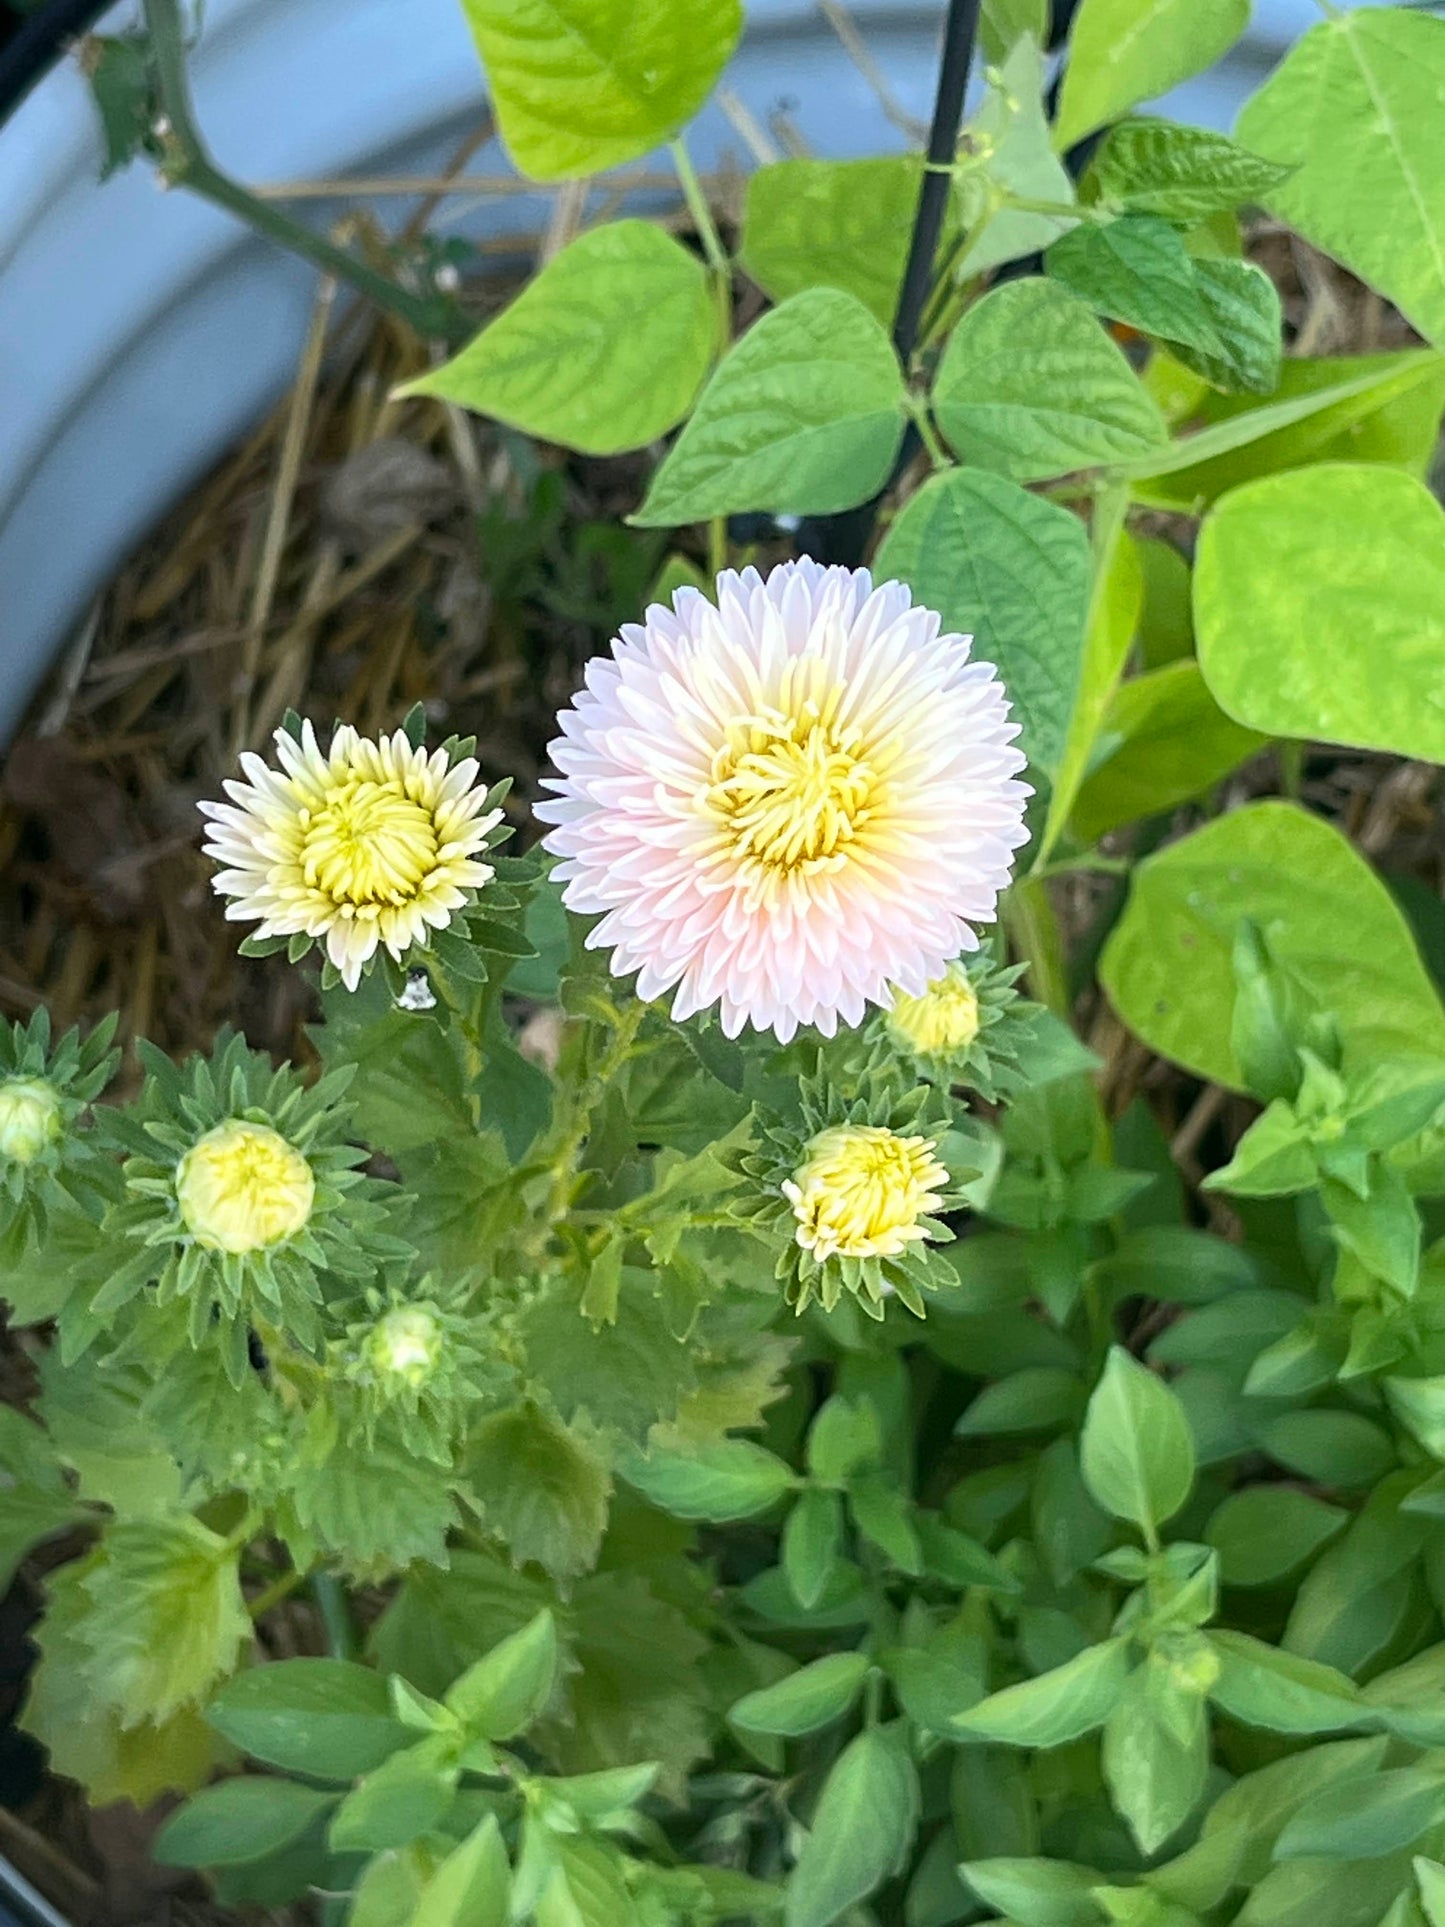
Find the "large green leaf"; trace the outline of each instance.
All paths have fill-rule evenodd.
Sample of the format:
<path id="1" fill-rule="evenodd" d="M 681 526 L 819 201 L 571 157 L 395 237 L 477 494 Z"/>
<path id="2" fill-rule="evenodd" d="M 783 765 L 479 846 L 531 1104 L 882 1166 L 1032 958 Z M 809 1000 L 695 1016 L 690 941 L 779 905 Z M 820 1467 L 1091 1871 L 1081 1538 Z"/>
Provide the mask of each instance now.
<path id="1" fill-rule="evenodd" d="M 1440 103 L 1445 91 L 1445 22 L 1403 8 L 1340 10 L 1307 33 L 1240 113 L 1238 138 L 1263 156 L 1294 166 L 1295 171 L 1265 197 L 1269 209 L 1390 298 L 1426 338 L 1445 345 L 1445 144 L 1440 137 Z"/>
<path id="2" fill-rule="evenodd" d="M 1114 691 L 1095 745 L 1093 765 L 1080 790 L 1070 821 L 1072 830 L 1086 844 L 1117 827 L 1163 811 L 1207 791 L 1264 744 L 1265 737 L 1226 716 L 1211 695 L 1196 661 L 1180 660 L 1130 680 Z"/>
<path id="3" fill-rule="evenodd" d="M 517 167 L 537 180 L 554 180 L 588 175 L 642 156 L 685 124 L 701 107 L 736 43 L 742 24 L 741 0 L 712 0 L 700 10 L 681 0 L 462 0 L 485 67 L 502 136 Z"/>
<path id="4" fill-rule="evenodd" d="M 726 1439 L 683 1453 L 656 1447 L 646 1455 L 633 1452 L 622 1463 L 625 1477 L 657 1505 L 681 1518 L 728 1520 L 748 1518 L 771 1507 L 798 1483 L 786 1463 L 752 1441 Z"/>
<path id="5" fill-rule="evenodd" d="M 700 259 L 653 222 L 625 220 L 584 233 L 549 261 L 512 304 L 451 360 L 406 385 L 400 393 L 434 395 L 584 453 L 603 455 L 645 446 L 674 426 L 688 410 L 707 372 L 719 336 L 719 315 Z"/>
<path id="6" fill-rule="evenodd" d="M 1110 222 L 1077 227 L 1048 248 L 1045 264 L 1048 273 L 1103 315 L 1207 358 L 1222 357 L 1224 347 L 1211 300 L 1201 286 L 1198 266 L 1185 248 L 1176 228 L 1155 216 L 1127 215 Z"/>
<path id="7" fill-rule="evenodd" d="M 1212 65 L 1242 33 L 1249 19 L 1249 0 L 1084 0 L 1075 17 L 1056 130 L 1057 145 L 1067 148 L 1138 102 L 1157 98 L 1188 77 Z"/>
<path id="8" fill-rule="evenodd" d="M 978 471 L 957 470 L 930 480 L 909 502 L 890 529 L 874 560 L 875 578 L 907 581 L 917 600 L 938 611 L 946 628 L 974 635 L 977 656 L 997 664 L 1022 727 L 1021 744 L 1033 768 L 1051 776 L 1059 765 L 1078 687 L 1091 573 L 1088 539 L 1078 518 L 1007 480 Z"/>
<path id="9" fill-rule="evenodd" d="M 855 295 L 885 327 L 893 321 L 923 175 L 921 158 L 913 154 L 842 161 L 796 156 L 761 167 L 747 181 L 740 251 L 741 264 L 771 299 L 778 302 L 812 287 L 831 287 Z"/>
<path id="10" fill-rule="evenodd" d="M 879 321 L 853 296 L 827 287 L 797 294 L 760 320 L 727 355 L 704 390 L 692 417 L 655 476 L 635 521 L 644 526 L 669 526 L 742 511 L 819 514 L 841 511 L 867 499 L 885 484 L 903 435 L 905 388 L 891 344 Z"/>
<path id="11" fill-rule="evenodd" d="M 1158 408 L 1089 308 L 1065 289 L 1039 276 L 1000 285 L 967 312 L 952 335 L 933 384 L 932 403 L 941 428 L 962 460 L 1027 482 L 1083 468 L 1109 464 L 1163 443 L 1167 430 Z"/>
<path id="12" fill-rule="evenodd" d="M 1235 993 L 1232 959 L 1235 931 L 1244 917 L 1268 932 L 1273 953 L 1340 1022 L 1347 1066 L 1381 1056 L 1445 1055 L 1445 1012 L 1418 955 L 1409 926 L 1387 890 L 1339 831 L 1291 803 L 1267 800 L 1230 813 L 1147 860 L 1137 868 L 1128 905 L 1103 954 L 1100 979 L 1122 1018 L 1150 1047 L 1205 1077 L 1237 1090 L 1244 1085 L 1229 1037 Z"/>
<path id="13" fill-rule="evenodd" d="M 1201 532 L 1195 573 L 1194 612 L 1201 668 L 1217 701 L 1238 721 L 1271 734 L 1334 742 L 1445 762 L 1445 709 L 1441 693 L 1441 666 L 1445 659 L 1445 515 L 1424 485 L 1405 473 L 1374 467 L 1330 464 L 1269 477 L 1232 491 L 1215 506 Z"/>
<path id="14" fill-rule="evenodd" d="M 807 1734 L 842 1717 L 852 1705 L 870 1668 L 867 1655 L 855 1652 L 831 1653 L 769 1685 L 743 1696 L 729 1711 L 729 1722 L 747 1731 L 791 1737 Z"/>

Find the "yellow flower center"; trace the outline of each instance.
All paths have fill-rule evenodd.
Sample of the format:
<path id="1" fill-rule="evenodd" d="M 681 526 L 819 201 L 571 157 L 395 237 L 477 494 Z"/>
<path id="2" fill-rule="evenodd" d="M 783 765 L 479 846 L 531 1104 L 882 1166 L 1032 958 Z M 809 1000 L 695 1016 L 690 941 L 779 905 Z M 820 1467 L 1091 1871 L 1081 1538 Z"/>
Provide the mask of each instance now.
<path id="1" fill-rule="evenodd" d="M 44 1080 L 15 1078 L 0 1082 L 0 1155 L 23 1165 L 33 1162 L 47 1146 L 59 1137 L 61 1129 L 61 1104 L 54 1087 Z"/>
<path id="2" fill-rule="evenodd" d="M 423 1307 L 400 1307 L 380 1319 L 369 1335 L 366 1347 L 370 1362 L 380 1376 L 399 1379 L 411 1387 L 418 1387 L 430 1376 L 438 1361 L 443 1347 L 443 1333 L 435 1315 Z"/>
<path id="3" fill-rule="evenodd" d="M 732 853 L 776 878 L 838 865 L 878 811 L 880 774 L 867 758 L 856 730 L 839 721 L 842 689 L 829 685 L 821 663 L 800 658 L 785 675 L 778 702 L 734 723 L 713 759 L 710 781 L 701 806 L 725 825 Z"/>
<path id="4" fill-rule="evenodd" d="M 796 1242 L 821 1262 L 833 1256 L 869 1257 L 895 1256 L 926 1236 L 918 1221 L 937 1205 L 933 1193 L 948 1183 L 948 1172 L 935 1156 L 935 1141 L 918 1136 L 903 1137 L 882 1126 L 831 1126 L 809 1141 L 806 1161 L 783 1188 L 797 1218 Z"/>
<path id="5" fill-rule="evenodd" d="M 432 813 L 407 795 L 398 781 L 380 782 L 353 776 L 337 785 L 318 809 L 301 811 L 302 840 L 298 859 L 306 884 L 330 897 L 346 916 L 381 906 L 398 906 L 412 899 L 437 862 L 438 844 Z"/>
<path id="6" fill-rule="evenodd" d="M 274 1245 L 298 1233 L 308 1222 L 314 1202 L 315 1180 L 306 1157 L 269 1126 L 230 1120 L 204 1135 L 183 1158 L 178 1169 L 176 1193 L 182 1219 L 199 1244 L 233 1254 L 244 1254 Z"/>
<path id="7" fill-rule="evenodd" d="M 941 1056 L 961 1051 L 973 1042 L 981 1029 L 978 997 L 964 965 L 956 961 L 918 997 L 897 993 L 886 1023 L 895 1040 L 917 1056 Z"/>

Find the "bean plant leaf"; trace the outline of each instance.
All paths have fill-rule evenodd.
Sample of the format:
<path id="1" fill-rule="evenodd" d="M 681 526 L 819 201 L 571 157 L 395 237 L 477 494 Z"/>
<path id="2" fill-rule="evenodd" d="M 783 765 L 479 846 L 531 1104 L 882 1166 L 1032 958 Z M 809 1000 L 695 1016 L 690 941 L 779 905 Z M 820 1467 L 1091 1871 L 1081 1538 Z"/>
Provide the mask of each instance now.
<path id="1" fill-rule="evenodd" d="M 485 67 L 502 136 L 520 171 L 544 181 L 586 176 L 640 157 L 681 128 L 703 104 L 736 45 L 743 21 L 740 0 L 717 0 L 699 12 L 670 0 L 464 0 L 464 8 Z"/>
<path id="2" fill-rule="evenodd" d="M 643 526 L 669 526 L 745 510 L 805 514 L 832 513 L 858 505 L 884 485 L 903 437 L 905 390 L 896 357 L 884 328 L 855 296 L 828 287 L 798 294 L 758 321 L 727 355 L 702 393 L 696 409 L 658 471 L 634 521 Z"/>
<path id="3" fill-rule="evenodd" d="M 1409 475 L 1371 467 L 1330 464 L 1270 477 L 1233 491 L 1217 504 L 1201 531 L 1195 578 L 1194 608 L 1201 668 L 1217 701 L 1238 721 L 1273 734 L 1334 742 L 1445 762 L 1445 698 L 1439 672 L 1445 645 L 1445 515 L 1426 487 Z"/>
<path id="4" fill-rule="evenodd" d="M 1076 197 L 1073 181 L 1053 148 L 1044 103 L 1043 35 L 1026 31 L 1016 37 L 995 73 L 990 75 L 983 103 L 966 131 L 966 150 L 955 177 L 955 194 L 961 226 L 971 239 L 955 273 L 958 281 L 968 281 L 1005 262 L 1038 252 L 1076 224 L 1069 210 Z M 1058 205 L 1064 212 L 1042 212 L 1008 205 L 1008 197 Z"/>
<path id="5" fill-rule="evenodd" d="M 1081 842 L 1092 843 L 1114 828 L 1161 813 L 1194 796 L 1203 795 L 1265 744 L 1267 737 L 1240 724 L 1219 708 L 1195 660 L 1180 660 L 1126 682 L 1113 694 L 1096 740 L 1092 767 L 1081 788 L 1069 823 Z"/>
<path id="6" fill-rule="evenodd" d="M 1243 32 L 1249 18 L 1249 0 L 1084 0 L 1075 17 L 1056 128 L 1057 146 L 1065 149 L 1136 104 L 1159 97 L 1184 80 L 1212 65 Z"/>
<path id="7" fill-rule="evenodd" d="M 1003 62 L 1021 37 L 1027 33 L 1037 45 L 1044 45 L 1050 23 L 1048 0 L 982 0 L 979 22 L 980 42 L 986 61 L 996 66 Z"/>
<path id="8" fill-rule="evenodd" d="M 1058 768 L 1078 685 L 1091 578 L 1088 539 L 1078 518 L 1003 478 L 978 471 L 959 470 L 931 479 L 910 501 L 891 526 L 874 559 L 875 578 L 907 581 L 917 600 L 940 612 L 946 628 L 973 635 L 975 656 L 998 665 L 1021 726 L 1021 744 L 1032 768 L 1049 775 Z"/>
<path id="9" fill-rule="evenodd" d="M 607 455 L 647 445 L 677 424 L 695 399 L 718 344 L 720 316 L 700 258 L 654 223 L 626 219 L 585 233 L 551 259 L 513 302 L 450 361 L 405 385 L 400 394 L 435 396 L 507 423 L 529 434 L 588 454 Z"/>
<path id="10" fill-rule="evenodd" d="M 962 461 L 1027 482 L 1113 462 L 1164 442 L 1167 429 L 1156 405 L 1085 303 L 1041 277 L 1032 277 L 996 287 L 965 314 L 952 335 L 934 381 L 932 403 L 940 426 Z"/>
<path id="11" fill-rule="evenodd" d="M 1426 339 L 1445 346 L 1445 149 L 1438 137 L 1439 102 L 1445 89 L 1445 21 L 1403 8 L 1342 10 L 1307 32 L 1240 113 L 1236 133 L 1245 146 L 1294 170 L 1265 197 L 1268 209 L 1387 296 Z"/>
<path id="12" fill-rule="evenodd" d="M 1080 1441 L 1081 1466 L 1086 1484 L 1100 1506 L 1151 1534 L 1178 1511 L 1189 1495 L 1195 1470 L 1193 1441 L 1182 1405 L 1161 1379 L 1119 1346 L 1111 1348 L 1103 1374 L 1089 1402 Z"/>
<path id="13" fill-rule="evenodd" d="M 1445 1055 L 1445 1012 L 1420 960 L 1410 929 L 1389 893 L 1339 830 L 1292 804 L 1267 800 L 1230 813 L 1138 865 L 1128 904 L 1103 953 L 1100 979 L 1123 1020 L 1154 1049 L 1201 1075 L 1237 1090 L 1243 1084 L 1229 1035 L 1235 992 L 1232 957 L 1236 929 L 1244 917 L 1269 933 L 1272 952 L 1305 986 L 1319 1007 L 1335 1012 L 1349 1063 L 1379 1056 Z"/>
<path id="14" fill-rule="evenodd" d="M 1263 475 L 1329 461 L 1395 465 L 1423 477 L 1435 447 L 1445 398 L 1445 356 L 1419 349 L 1381 355 L 1319 358 L 1288 357 L 1281 363 L 1275 399 L 1264 405 L 1246 394 L 1208 394 L 1199 412 L 1201 428 L 1173 443 L 1168 457 L 1144 475 L 1145 457 L 1130 466 L 1137 496 L 1154 504 L 1198 513 L 1225 491 Z"/>
<path id="15" fill-rule="evenodd" d="M 1155 216 L 1127 215 L 1111 222 L 1077 227 L 1050 247 L 1044 260 L 1047 273 L 1105 316 L 1204 357 L 1221 357 L 1225 352 L 1210 301 L 1201 290 L 1195 263 L 1186 251 L 1178 230 Z"/>
<path id="16" fill-rule="evenodd" d="M 771 299 L 778 303 L 809 288 L 830 287 L 853 295 L 886 327 L 892 325 L 923 177 L 922 161 L 914 154 L 849 160 L 794 157 L 765 165 L 748 177 L 740 249 L 740 263 Z M 940 244 L 949 245 L 947 229 Z"/>
<path id="17" fill-rule="evenodd" d="M 1218 350 L 1206 350 L 1178 340 L 1172 344 L 1175 357 L 1220 389 L 1270 395 L 1277 387 L 1281 356 L 1282 311 L 1279 294 L 1272 280 L 1256 264 L 1229 259 L 1199 259 L 1193 263 L 1194 284 L 1220 344 Z"/>
<path id="18" fill-rule="evenodd" d="M 1263 158 L 1218 132 L 1145 116 L 1127 118 L 1109 131 L 1090 165 L 1090 180 L 1098 198 L 1122 211 L 1151 214 L 1173 221 L 1195 223 L 1219 212 L 1262 202 L 1267 193 L 1289 177 L 1290 167 Z"/>

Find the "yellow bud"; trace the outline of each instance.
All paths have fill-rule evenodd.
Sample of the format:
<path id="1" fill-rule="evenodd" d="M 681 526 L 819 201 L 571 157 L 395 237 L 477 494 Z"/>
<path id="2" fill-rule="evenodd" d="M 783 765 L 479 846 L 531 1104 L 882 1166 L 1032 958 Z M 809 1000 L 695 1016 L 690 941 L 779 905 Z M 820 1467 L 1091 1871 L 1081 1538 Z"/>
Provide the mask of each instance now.
<path id="1" fill-rule="evenodd" d="M 379 1377 L 397 1379 L 414 1388 L 420 1386 L 433 1372 L 442 1352 L 444 1341 L 442 1329 L 435 1315 L 424 1307 L 398 1307 L 382 1317 L 369 1335 L 366 1346 L 368 1358 Z"/>
<path id="2" fill-rule="evenodd" d="M 918 997 L 897 993 L 885 1023 L 895 1043 L 917 1056 L 944 1056 L 963 1050 L 975 1040 L 981 1027 L 978 997 L 963 962 L 956 961 Z"/>
<path id="3" fill-rule="evenodd" d="M 315 1181 L 307 1158 L 271 1127 L 232 1119 L 204 1135 L 183 1158 L 178 1169 L 176 1194 L 183 1221 L 200 1245 L 234 1254 L 245 1254 L 279 1243 L 299 1232 L 308 1222 L 314 1202 Z"/>
<path id="4" fill-rule="evenodd" d="M 59 1137 L 61 1130 L 61 1102 L 53 1086 L 44 1080 L 11 1078 L 0 1083 L 0 1155 L 26 1166 L 36 1159 L 47 1146 Z"/>
<path id="5" fill-rule="evenodd" d="M 805 1162 L 782 1188 L 794 1210 L 797 1243 L 821 1263 L 833 1256 L 896 1257 L 927 1235 L 917 1222 L 938 1204 L 933 1193 L 948 1183 L 948 1172 L 935 1156 L 935 1142 L 920 1136 L 903 1137 L 882 1126 L 847 1125 L 827 1128 L 808 1142 Z"/>

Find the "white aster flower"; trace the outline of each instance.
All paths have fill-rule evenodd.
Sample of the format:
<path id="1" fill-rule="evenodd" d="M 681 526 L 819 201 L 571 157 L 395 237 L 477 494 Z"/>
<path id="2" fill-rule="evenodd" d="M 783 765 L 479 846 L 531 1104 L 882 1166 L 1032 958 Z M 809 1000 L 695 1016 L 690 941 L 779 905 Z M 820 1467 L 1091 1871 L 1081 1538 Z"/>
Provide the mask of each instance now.
<path id="1" fill-rule="evenodd" d="M 803 1023 L 829 1034 L 892 1002 L 893 988 L 920 997 L 960 952 L 978 947 L 973 925 L 991 920 L 1025 834 L 1023 764 L 1004 691 L 991 664 L 969 661 L 970 638 L 950 633 L 896 581 L 874 587 L 869 574 L 803 560 L 778 566 L 765 581 L 752 569 L 718 577 L 718 607 L 690 588 L 621 631 L 609 657 L 594 658 L 552 750 L 557 798 L 539 807 L 569 908 L 602 917 L 588 942 L 611 950 L 616 975 L 638 974 L 637 995 L 649 1000 L 676 986 L 675 1019 L 718 1004 L 728 1036 L 750 1023 L 786 1042 Z"/>
<path id="2" fill-rule="evenodd" d="M 883 1126 L 841 1125 L 825 1129 L 807 1143 L 805 1163 L 782 1188 L 796 1218 L 795 1242 L 821 1265 L 831 1258 L 893 1258 L 928 1238 L 927 1215 L 940 1206 L 936 1193 L 948 1187 L 949 1173 L 936 1156 L 936 1141 L 919 1135 L 901 1135 Z"/>
<path id="3" fill-rule="evenodd" d="M 349 724 L 338 727 L 324 755 L 309 721 L 298 739 L 283 727 L 274 735 L 280 770 L 250 752 L 240 758 L 247 782 L 227 781 L 228 803 L 201 803 L 209 824 L 205 853 L 224 866 L 214 880 L 215 891 L 229 898 L 228 919 L 257 921 L 256 938 L 304 936 L 320 941 L 348 988 L 354 989 L 380 946 L 400 961 L 410 947 L 449 921 L 494 874 L 482 857 L 503 812 L 487 808 L 488 791 L 476 785 L 479 764 L 469 757 L 452 766 L 447 751 L 414 747 L 403 730 L 376 741 L 361 738 Z"/>

